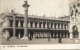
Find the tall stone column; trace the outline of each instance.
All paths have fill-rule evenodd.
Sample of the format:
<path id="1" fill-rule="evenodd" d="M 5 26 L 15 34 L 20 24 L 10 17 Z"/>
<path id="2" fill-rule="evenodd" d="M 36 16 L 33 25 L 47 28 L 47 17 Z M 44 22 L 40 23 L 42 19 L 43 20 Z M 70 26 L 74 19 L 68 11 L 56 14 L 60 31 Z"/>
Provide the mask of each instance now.
<path id="1" fill-rule="evenodd" d="M 61 28 L 61 22 L 60 24 L 60 30 Z"/>
<path id="2" fill-rule="evenodd" d="M 58 23 L 56 23 L 56 29 L 58 29 Z"/>
<path id="3" fill-rule="evenodd" d="M 17 16 L 13 15 L 13 38 L 15 37 L 16 29 L 16 25 L 15 27 L 16 22 L 16 18 L 15 17 Z"/>
<path id="4" fill-rule="evenodd" d="M 24 28 L 24 35 L 22 39 L 28 39 L 28 7 L 31 5 L 28 5 L 27 0 L 23 2 L 25 2 L 23 5 L 23 6 L 25 10 L 23 11 L 25 11 L 24 18 L 25 27 Z"/>

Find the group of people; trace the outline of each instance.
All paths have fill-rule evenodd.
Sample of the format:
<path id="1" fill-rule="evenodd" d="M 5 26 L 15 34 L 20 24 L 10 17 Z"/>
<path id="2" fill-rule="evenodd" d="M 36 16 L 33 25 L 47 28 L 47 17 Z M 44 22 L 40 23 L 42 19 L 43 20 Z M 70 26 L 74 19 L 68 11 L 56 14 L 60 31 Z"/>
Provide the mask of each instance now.
<path id="1" fill-rule="evenodd" d="M 62 43 L 62 38 L 60 36 L 58 39 L 58 43 Z M 48 41 L 50 41 L 50 37 L 48 37 Z M 56 39 L 56 38 L 55 37 L 55 39 Z"/>
<path id="2" fill-rule="evenodd" d="M 62 38 L 60 36 L 58 39 L 58 43 L 62 43 Z M 10 36 L 8 36 L 6 41 L 10 41 Z M 29 37 L 29 40 L 32 40 L 32 37 Z M 50 41 L 50 37 L 48 37 L 48 41 Z M 38 40 L 38 35 L 37 38 Z M 56 38 L 55 37 L 55 39 L 56 39 Z"/>

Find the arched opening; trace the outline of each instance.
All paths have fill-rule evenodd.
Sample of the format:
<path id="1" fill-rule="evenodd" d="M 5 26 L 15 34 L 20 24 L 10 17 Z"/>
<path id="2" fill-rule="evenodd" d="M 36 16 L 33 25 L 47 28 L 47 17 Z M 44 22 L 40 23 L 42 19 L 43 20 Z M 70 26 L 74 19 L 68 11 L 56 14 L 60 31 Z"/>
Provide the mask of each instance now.
<path id="1" fill-rule="evenodd" d="M 74 38 L 78 38 L 78 28 L 74 25 L 72 29 L 73 37 Z"/>

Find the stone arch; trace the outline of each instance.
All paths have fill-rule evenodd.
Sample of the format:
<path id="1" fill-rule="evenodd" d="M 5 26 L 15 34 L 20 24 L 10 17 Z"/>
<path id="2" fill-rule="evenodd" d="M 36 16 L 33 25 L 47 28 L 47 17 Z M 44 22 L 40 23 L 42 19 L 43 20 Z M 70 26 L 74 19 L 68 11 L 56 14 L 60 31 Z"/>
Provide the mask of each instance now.
<path id="1" fill-rule="evenodd" d="M 73 24 L 72 31 L 73 38 L 78 38 L 79 37 L 78 34 L 78 28 L 75 24 L 74 26 Z"/>

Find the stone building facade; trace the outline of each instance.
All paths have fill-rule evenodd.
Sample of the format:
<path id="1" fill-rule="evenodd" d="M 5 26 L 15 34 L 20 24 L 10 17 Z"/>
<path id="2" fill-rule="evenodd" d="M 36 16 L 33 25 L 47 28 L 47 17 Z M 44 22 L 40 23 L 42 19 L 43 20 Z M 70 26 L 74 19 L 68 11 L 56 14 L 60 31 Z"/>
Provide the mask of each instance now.
<path id="1" fill-rule="evenodd" d="M 12 11 L 8 13 L 3 13 L 1 16 L 2 22 L 1 23 L 2 27 L 1 25 L 2 29 L 2 34 L 1 35 L 6 38 L 7 38 L 9 35 L 11 39 L 13 37 L 20 38 L 24 38 L 24 36 L 28 37 L 37 38 L 35 37 L 44 38 L 50 37 L 53 38 L 59 38 L 57 37 L 68 38 L 72 39 L 75 38 L 79 38 L 80 40 L 80 19 L 79 21 L 80 17 L 80 1 L 79 0 L 75 2 L 69 4 L 70 8 L 70 14 L 69 12 L 70 15 L 69 16 L 62 19 L 50 17 L 40 16 L 32 15 L 28 15 L 28 9 L 26 7 L 30 6 L 26 3 L 28 2 L 26 0 L 24 5 L 25 11 L 25 15 L 21 14 L 14 13 L 16 12 L 14 10 L 10 10 Z"/>
<path id="2" fill-rule="evenodd" d="M 75 0 L 75 2 L 71 2 L 69 5 L 70 9 L 69 8 L 70 13 L 69 11 L 70 16 L 69 14 L 70 18 L 70 25 L 69 23 L 70 27 L 69 25 L 70 30 L 69 28 L 70 32 L 69 30 L 70 34 L 70 39 L 74 39 L 72 38 L 77 37 L 80 39 L 80 0 Z"/>

